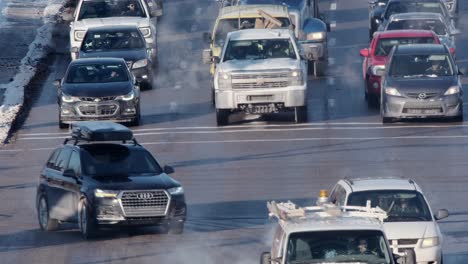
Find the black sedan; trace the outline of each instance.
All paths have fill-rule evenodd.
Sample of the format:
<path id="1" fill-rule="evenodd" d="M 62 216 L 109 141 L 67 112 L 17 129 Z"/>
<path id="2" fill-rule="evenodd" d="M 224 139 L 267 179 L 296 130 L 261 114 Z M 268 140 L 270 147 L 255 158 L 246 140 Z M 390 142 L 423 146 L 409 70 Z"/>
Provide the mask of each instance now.
<path id="1" fill-rule="evenodd" d="M 449 50 L 445 45 L 437 44 L 421 44 L 417 45 L 403 45 L 394 47 L 389 56 L 389 61 L 387 62 L 385 74 L 379 73 L 383 76 L 381 94 L 381 112 L 383 124 L 402 118 L 450 117 L 458 121 L 463 121 L 463 91 L 459 75 L 461 74 L 454 62 Z"/>
<path id="2" fill-rule="evenodd" d="M 90 28 L 87 32 L 80 48 L 72 47 L 71 52 L 78 53 L 77 58 L 87 58 L 108 57 L 123 58 L 126 62 L 133 75 L 135 76 L 137 81 L 142 83 L 143 87 L 151 89 L 154 75 L 153 68 L 153 62 L 146 46 L 144 37 L 136 26 L 110 26 L 102 27 Z"/>
<path id="3" fill-rule="evenodd" d="M 63 79 L 55 82 L 58 87 L 59 123 L 59 128 L 66 128 L 68 125 L 77 121 L 104 120 L 129 123 L 131 125 L 139 125 L 140 121 L 140 89 L 136 81 L 129 71 L 123 59 L 113 58 L 97 58 L 95 59 L 79 59 L 71 62 Z"/>

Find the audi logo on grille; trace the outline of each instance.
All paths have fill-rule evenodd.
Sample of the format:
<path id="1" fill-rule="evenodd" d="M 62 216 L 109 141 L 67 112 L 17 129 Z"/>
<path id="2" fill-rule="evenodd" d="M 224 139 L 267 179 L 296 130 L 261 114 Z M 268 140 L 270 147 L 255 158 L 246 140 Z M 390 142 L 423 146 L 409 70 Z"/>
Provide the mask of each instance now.
<path id="1" fill-rule="evenodd" d="M 137 193 L 137 198 L 140 199 L 146 200 L 149 199 L 153 198 L 155 196 L 151 193 L 139 193 L 138 195 Z"/>
<path id="2" fill-rule="evenodd" d="M 425 99 L 427 97 L 426 93 L 420 93 L 418 96 L 419 99 Z"/>

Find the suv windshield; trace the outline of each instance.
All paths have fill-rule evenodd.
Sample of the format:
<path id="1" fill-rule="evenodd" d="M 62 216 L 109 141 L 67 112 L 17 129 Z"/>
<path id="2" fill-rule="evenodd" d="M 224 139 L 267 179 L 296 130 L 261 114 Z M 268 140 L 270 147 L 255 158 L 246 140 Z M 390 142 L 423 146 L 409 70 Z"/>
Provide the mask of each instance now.
<path id="1" fill-rule="evenodd" d="M 445 24 L 441 21 L 436 19 L 425 19 L 415 20 L 412 19 L 408 20 L 397 20 L 393 21 L 388 25 L 387 30 L 404 30 L 408 29 L 423 30 L 429 30 L 433 31 L 438 35 L 446 35 L 447 32 Z"/>
<path id="2" fill-rule="evenodd" d="M 81 50 L 85 52 L 116 50 L 139 49 L 145 48 L 145 41 L 137 29 L 134 30 L 127 30 L 107 32 L 89 32 L 86 36 L 84 40 L 82 45 Z"/>
<path id="3" fill-rule="evenodd" d="M 124 145 L 110 144 L 91 144 L 89 145 L 83 145 L 82 158 L 83 170 L 86 175 L 99 177 L 104 176 L 116 176 L 120 175 L 141 176 L 158 175 L 162 173 L 162 169 L 149 152 L 143 149 L 139 148 L 128 147 Z"/>
<path id="4" fill-rule="evenodd" d="M 420 3 L 416 1 L 397 1 L 399 2 L 394 2 L 387 5 L 385 16 L 385 19 L 388 19 L 391 15 L 396 14 L 402 13 L 417 12 L 440 13 L 438 14 L 446 15 L 443 9 L 442 4 L 438 2 Z"/>
<path id="5" fill-rule="evenodd" d="M 376 47 L 375 54 L 377 56 L 387 56 L 393 47 L 393 46 L 397 45 L 412 44 L 430 44 L 435 43 L 435 39 L 432 37 L 411 37 L 409 38 L 380 38 L 378 42 Z"/>
<path id="6" fill-rule="evenodd" d="M 263 59 L 284 58 L 297 59 L 296 54 L 293 46 L 290 39 L 261 39 L 259 40 L 245 40 L 229 41 L 224 57 L 224 61 L 233 60 L 256 60 Z"/>
<path id="7" fill-rule="evenodd" d="M 262 23 L 258 23 L 263 21 L 263 19 L 259 17 L 260 18 L 240 18 L 240 28 L 239 26 L 239 19 L 235 18 L 229 19 L 223 19 L 219 20 L 216 30 L 215 35 L 215 41 L 219 46 L 223 46 L 228 33 L 235 31 L 239 29 L 264 28 L 259 26 L 255 26 L 257 21 L 258 25 Z M 289 18 L 281 17 L 276 17 L 282 24 L 280 28 L 287 28 L 290 26 L 290 22 Z"/>
<path id="8" fill-rule="evenodd" d="M 66 83 L 96 83 L 119 82 L 125 82 L 129 80 L 127 69 L 125 64 L 92 64 L 82 65 L 78 64 L 71 67 L 69 71 L 66 79 Z"/>
<path id="9" fill-rule="evenodd" d="M 414 77 L 428 77 L 451 76 L 453 75 L 453 68 L 449 57 L 445 54 L 433 54 L 431 55 L 394 55 L 389 69 L 389 75 L 393 77 L 413 78 Z"/>
<path id="10" fill-rule="evenodd" d="M 391 258 L 384 235 L 381 231 L 367 230 L 340 230 L 338 231 L 321 231 L 293 233 L 289 236 L 287 247 L 286 263 L 290 264 L 319 263 L 356 263 L 385 264 L 392 263 Z"/>
<path id="11" fill-rule="evenodd" d="M 379 190 L 373 191 L 354 192 L 350 194 L 347 205 L 356 206 L 366 206 L 367 201 L 370 200 L 372 207 L 379 207 L 387 212 L 388 218 L 384 221 L 389 222 L 414 221 L 433 221 L 429 209 L 429 208 L 421 194 L 415 191 L 395 190 Z"/>
<path id="12" fill-rule="evenodd" d="M 120 17 L 146 17 L 145 11 L 140 1 L 133 0 L 125 1 L 103 0 L 97 1 L 83 1 L 78 17 L 78 20 L 94 18 Z"/>

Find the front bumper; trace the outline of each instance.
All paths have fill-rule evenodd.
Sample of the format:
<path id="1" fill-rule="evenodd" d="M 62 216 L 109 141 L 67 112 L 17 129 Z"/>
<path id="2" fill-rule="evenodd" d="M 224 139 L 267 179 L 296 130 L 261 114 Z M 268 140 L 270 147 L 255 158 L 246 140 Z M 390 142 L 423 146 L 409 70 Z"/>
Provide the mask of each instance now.
<path id="1" fill-rule="evenodd" d="M 301 86 L 291 86 L 283 88 L 257 89 L 253 89 L 245 90 L 241 89 L 237 90 L 232 89 L 228 90 L 215 90 L 215 100 L 217 109 L 224 109 L 239 110 L 243 109 L 245 105 L 261 105 L 280 104 L 287 108 L 305 106 L 307 101 L 307 85 Z"/>
<path id="2" fill-rule="evenodd" d="M 384 95 L 384 99 L 382 103 L 382 116 L 392 118 L 420 118 L 443 117 L 455 117 L 463 115 L 463 100 L 460 94 L 455 95 L 442 96 L 431 99 L 422 100 L 418 99 L 405 97 Z"/>
<path id="3" fill-rule="evenodd" d="M 87 102 L 81 102 L 69 103 L 62 103 L 59 109 L 61 122 L 68 124 L 78 121 L 102 120 L 118 122 L 130 122 L 138 118 L 138 103 L 135 101 L 121 101 Z"/>
<path id="4" fill-rule="evenodd" d="M 326 41 L 322 42 L 310 42 L 302 43 L 300 44 L 306 56 L 309 61 L 326 60 L 328 55 L 328 51 Z"/>

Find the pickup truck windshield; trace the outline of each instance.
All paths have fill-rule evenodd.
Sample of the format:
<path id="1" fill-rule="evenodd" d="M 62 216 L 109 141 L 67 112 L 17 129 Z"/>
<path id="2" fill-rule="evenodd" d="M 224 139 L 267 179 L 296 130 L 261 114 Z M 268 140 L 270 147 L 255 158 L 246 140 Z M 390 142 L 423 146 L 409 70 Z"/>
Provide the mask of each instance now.
<path id="1" fill-rule="evenodd" d="M 259 39 L 255 40 L 243 40 L 229 41 L 224 57 L 223 61 L 236 60 L 256 60 L 265 59 L 284 58 L 297 59 L 294 47 L 289 39 Z"/>
<path id="2" fill-rule="evenodd" d="M 136 0 L 132 1 L 124 1 L 102 0 L 97 1 L 83 1 L 78 17 L 78 20 L 96 18 L 121 17 L 146 17 L 146 14 L 141 2 Z"/>
<path id="3" fill-rule="evenodd" d="M 358 263 L 381 264 L 388 264 L 392 263 L 389 249 L 382 231 L 366 230 L 341 230 L 337 231 L 321 231 L 292 233 L 288 238 L 286 264 L 322 263 Z"/>
<path id="4" fill-rule="evenodd" d="M 387 212 L 388 218 L 384 221 L 388 222 L 411 221 L 431 221 L 432 219 L 429 209 L 422 195 L 415 191 L 393 190 L 379 190 L 373 191 L 354 192 L 350 194 L 347 204 L 353 206 L 366 206 L 367 200 L 370 200 L 372 207 L 378 206 Z"/>
<path id="5" fill-rule="evenodd" d="M 128 30 L 105 32 L 91 32 L 87 33 L 82 45 L 81 50 L 87 52 L 117 50 L 140 49 L 145 48 L 145 41 L 143 37 L 142 37 L 137 29 L 133 30 Z"/>

